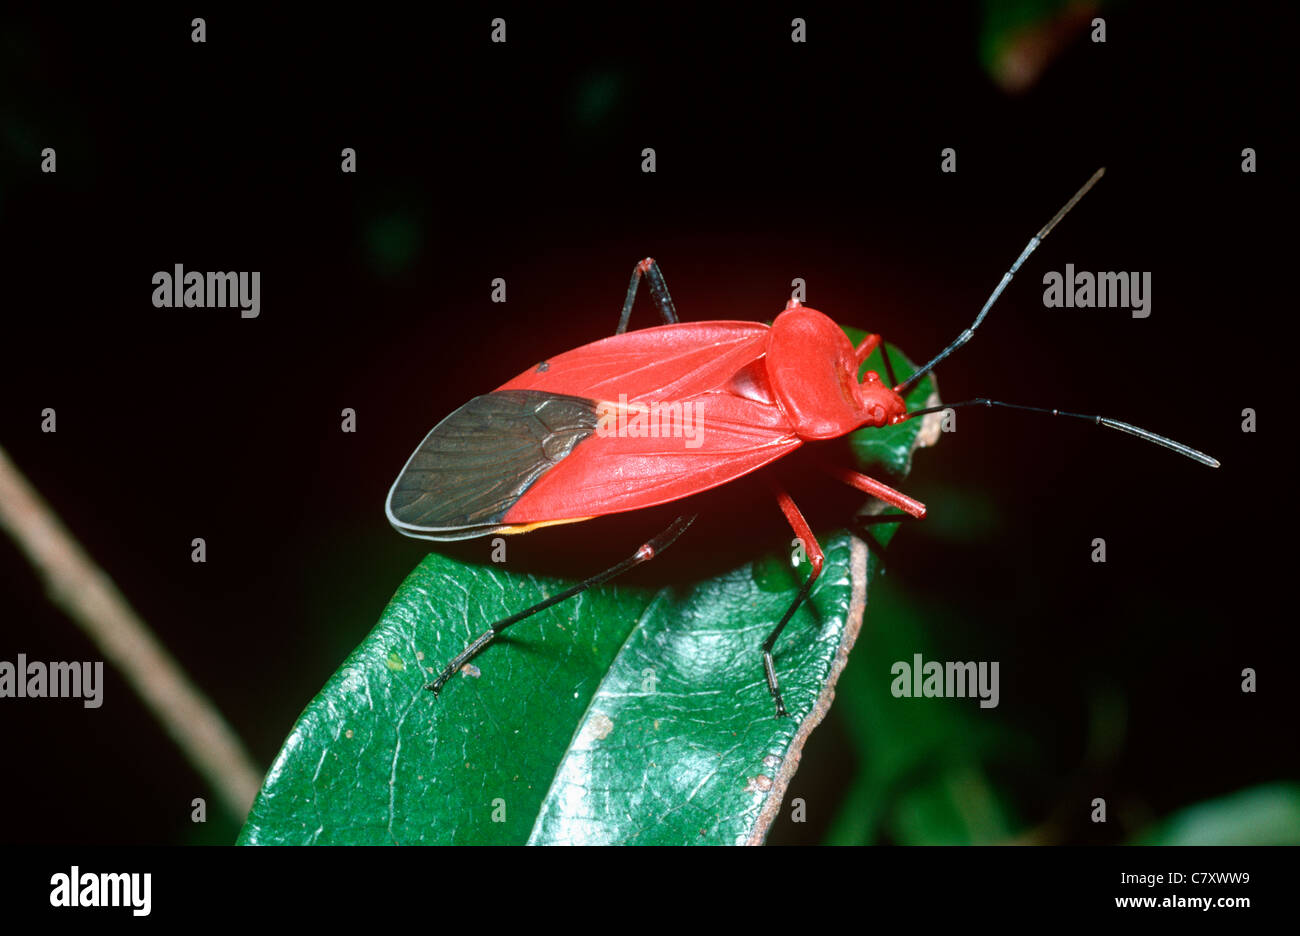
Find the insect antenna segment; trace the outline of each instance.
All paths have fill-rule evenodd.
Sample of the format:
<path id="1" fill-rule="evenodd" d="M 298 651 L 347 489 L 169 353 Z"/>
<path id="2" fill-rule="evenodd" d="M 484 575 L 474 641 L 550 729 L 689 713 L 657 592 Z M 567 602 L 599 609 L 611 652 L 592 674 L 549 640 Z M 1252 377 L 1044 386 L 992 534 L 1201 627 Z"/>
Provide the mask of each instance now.
<path id="1" fill-rule="evenodd" d="M 971 400 L 934 406 L 908 412 L 906 419 L 959 407 L 974 406 L 998 407 L 1087 420 L 1095 424 L 1124 432 L 1153 443 L 1213 468 L 1221 467 L 1219 461 L 1184 444 L 1125 422 L 1096 415 L 1079 414 L 1060 410 L 994 401 L 986 398 L 976 398 Z"/>
<path id="2" fill-rule="evenodd" d="M 1101 178 L 1106 170 L 1102 167 L 1098 169 L 1061 209 L 1038 231 L 1004 275 L 984 304 L 972 325 L 966 329 L 946 348 L 901 384 L 893 389 L 903 397 L 934 367 L 970 340 L 1006 287 L 1025 261 L 1065 216 Z"/>

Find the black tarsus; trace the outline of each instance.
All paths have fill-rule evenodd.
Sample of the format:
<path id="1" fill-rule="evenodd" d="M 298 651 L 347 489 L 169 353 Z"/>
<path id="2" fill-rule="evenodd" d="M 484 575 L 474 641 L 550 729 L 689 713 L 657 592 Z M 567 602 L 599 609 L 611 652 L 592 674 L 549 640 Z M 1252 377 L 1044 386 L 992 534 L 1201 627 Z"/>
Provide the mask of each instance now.
<path id="1" fill-rule="evenodd" d="M 651 560 L 670 546 L 695 521 L 696 515 L 683 515 L 675 520 L 662 532 L 642 545 L 629 557 L 601 572 L 553 596 L 526 609 L 494 623 L 472 642 L 445 667 L 434 681 L 425 688 L 437 695 L 456 672 L 502 632 L 515 623 L 605 582 L 643 563 Z"/>
<path id="2" fill-rule="evenodd" d="M 869 528 L 874 526 L 897 522 L 908 521 L 916 522 L 916 518 L 901 511 L 896 513 L 867 514 L 855 516 L 852 522 L 853 532 L 868 545 L 869 550 L 873 553 L 882 564 L 886 564 L 887 548 L 872 532 Z"/>
<path id="3" fill-rule="evenodd" d="M 891 359 L 884 339 L 882 336 L 879 346 L 886 373 L 886 377 L 891 388 L 898 385 Z"/>
<path id="4" fill-rule="evenodd" d="M 632 273 L 624 304 L 615 334 L 623 334 L 627 328 L 641 277 L 645 275 L 652 299 L 665 324 L 674 324 L 678 322 L 678 318 L 661 271 L 657 263 L 653 258 L 648 257 L 636 264 Z"/>
<path id="5" fill-rule="evenodd" d="M 801 585 L 794 599 L 778 623 L 762 645 L 762 658 L 769 691 L 776 705 L 776 718 L 788 717 L 779 688 L 772 655 L 772 651 L 777 640 L 796 611 L 808 595 L 814 582 L 818 576 L 810 573 Z"/>

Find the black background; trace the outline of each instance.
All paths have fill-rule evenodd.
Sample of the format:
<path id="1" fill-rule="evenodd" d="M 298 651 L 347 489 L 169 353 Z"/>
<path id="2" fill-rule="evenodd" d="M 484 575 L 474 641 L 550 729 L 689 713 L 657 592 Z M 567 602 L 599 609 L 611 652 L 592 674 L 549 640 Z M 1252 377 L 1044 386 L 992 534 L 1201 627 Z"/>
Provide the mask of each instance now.
<path id="1" fill-rule="evenodd" d="M 1078 37 L 1026 95 L 1003 94 L 980 67 L 978 8 L 912 5 L 908 12 L 625 7 L 615 10 L 379 11 L 207 14 L 207 44 L 190 43 L 190 12 L 5 16 L 2 212 L 5 279 L 0 431 L 2 444 L 265 764 L 300 710 L 367 630 L 425 547 L 389 530 L 383 495 L 411 449 L 441 416 L 548 355 L 612 332 L 633 262 L 657 256 L 683 319 L 771 319 L 800 275 L 812 306 L 927 358 L 963 329 L 1022 244 L 1099 165 L 1107 177 L 1036 254 L 970 345 L 940 369 L 946 399 L 982 395 L 1128 419 L 1216 455 L 1217 472 L 1113 433 L 1029 416 L 967 411 L 904 485 L 932 514 L 897 537 L 889 572 L 959 623 L 945 638 L 953 653 L 1003 661 L 1003 716 L 1041 739 L 1041 786 L 1017 791 L 1028 823 L 1050 816 L 1086 743 L 1080 687 L 1097 680 L 1121 683 L 1129 701 L 1128 740 L 1107 787 L 1138 794 L 1154 814 L 1296 773 L 1293 622 L 1284 607 L 1290 551 L 1291 249 L 1294 95 L 1287 24 L 1251 7 L 1133 5 L 1107 10 L 1108 42 Z M 6 841 L 105 843 L 231 841 L 235 825 L 190 826 L 190 798 L 212 795 L 115 673 L 100 711 L 69 702 L 0 701 Z M 14 545 L 0 540 L 0 659 L 96 659 L 97 650 L 52 606 Z M 151 276 L 179 262 L 188 270 L 261 270 L 261 317 L 244 321 L 235 309 L 154 309 Z M 1043 308 L 1041 276 L 1070 262 L 1078 269 L 1152 271 L 1153 312 Z M 517 560 L 583 572 L 629 550 L 654 524 L 622 517 L 582 532 L 548 531 Z M 781 541 L 780 514 L 731 496 L 676 561 Z M 834 719 L 816 733 L 797 784 L 835 790 L 847 773 Z M 845 503 L 811 480 L 800 500 L 827 530 Z M 809 43 L 789 42 L 791 15 L 808 18 Z M 491 17 L 508 18 L 509 43 L 488 42 Z M 1242 667 L 1259 669 L 1260 693 L 1239 692 Z M 43 146 L 58 149 L 58 174 L 38 171 Z M 358 173 L 339 172 L 341 148 L 357 149 Z M 339 432 L 341 408 L 357 409 L 358 433 Z M 1093 536 L 1108 542 L 1105 566 L 1088 561 Z M 958 173 L 940 173 L 940 150 L 957 149 Z M 1258 150 L 1259 172 L 1239 171 L 1244 146 Z M 1258 410 L 1259 432 L 1240 432 L 1242 408 Z M 42 408 L 58 410 L 58 433 L 40 432 Z M 495 276 L 508 280 L 508 303 L 489 302 Z M 207 539 L 208 563 L 190 563 L 194 536 Z M 657 149 L 658 172 L 639 171 L 644 146 Z M 759 531 L 723 547 L 731 523 Z"/>

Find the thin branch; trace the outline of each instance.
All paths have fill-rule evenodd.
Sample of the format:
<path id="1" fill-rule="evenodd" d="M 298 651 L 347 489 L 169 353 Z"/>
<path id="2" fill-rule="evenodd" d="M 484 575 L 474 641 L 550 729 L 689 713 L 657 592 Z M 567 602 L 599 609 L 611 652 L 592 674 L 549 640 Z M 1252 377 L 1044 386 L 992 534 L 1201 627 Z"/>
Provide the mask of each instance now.
<path id="1" fill-rule="evenodd" d="M 229 812 L 242 823 L 261 784 L 263 772 L 257 768 L 240 739 L 134 611 L 104 571 L 97 566 L 0 447 L 0 527 L 9 533 L 42 577 L 49 596 L 97 644 L 106 659 L 120 671 L 201 775 L 210 783 Z"/>

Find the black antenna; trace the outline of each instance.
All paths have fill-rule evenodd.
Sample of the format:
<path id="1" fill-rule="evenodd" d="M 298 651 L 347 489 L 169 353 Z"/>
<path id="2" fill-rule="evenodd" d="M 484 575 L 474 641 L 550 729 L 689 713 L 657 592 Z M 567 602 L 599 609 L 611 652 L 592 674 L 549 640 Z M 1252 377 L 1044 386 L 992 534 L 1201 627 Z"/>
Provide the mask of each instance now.
<path id="1" fill-rule="evenodd" d="M 1003 277 L 983 306 L 973 324 L 965 330 L 944 350 L 894 390 L 904 397 L 922 377 L 948 356 L 960 348 L 971 339 L 993 305 L 1024 262 L 1064 217 L 1096 183 L 1106 171 L 1103 166 L 1096 172 L 1031 240 Z"/>
<path id="2" fill-rule="evenodd" d="M 919 409 L 908 413 L 907 418 L 968 406 L 1000 407 L 1087 420 L 1099 425 L 1125 432 L 1183 455 L 1209 467 L 1215 468 L 1220 467 L 1219 461 L 1181 443 L 1127 423 L 1099 416 L 1079 414 L 1058 410 L 1000 402 L 982 398 Z"/>

